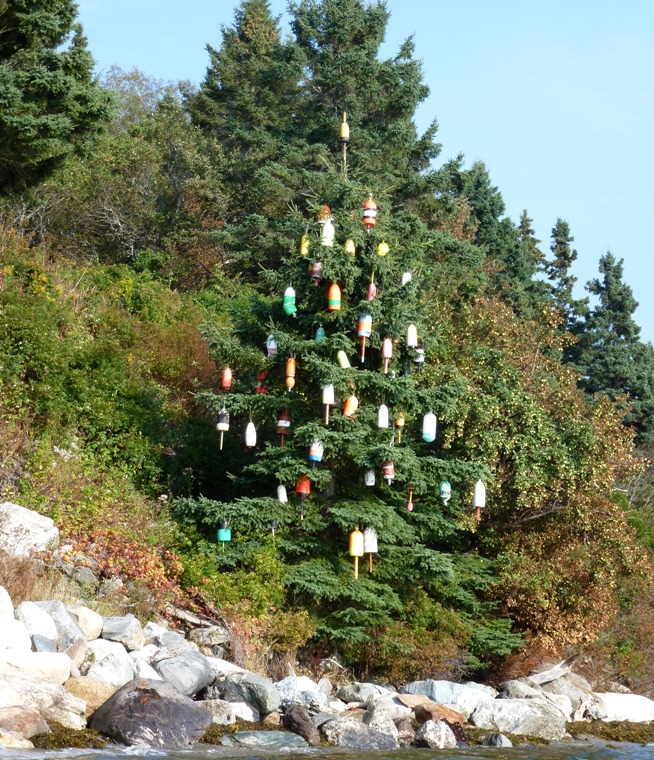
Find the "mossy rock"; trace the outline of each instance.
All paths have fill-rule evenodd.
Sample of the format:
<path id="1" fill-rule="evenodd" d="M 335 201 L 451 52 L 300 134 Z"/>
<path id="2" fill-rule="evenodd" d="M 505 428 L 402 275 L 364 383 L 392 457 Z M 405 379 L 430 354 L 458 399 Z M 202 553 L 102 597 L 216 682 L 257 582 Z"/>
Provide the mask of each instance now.
<path id="1" fill-rule="evenodd" d="M 523 734 L 517 734 L 500 732 L 511 741 L 514 746 L 547 746 L 551 743 L 546 739 L 539 737 Z M 469 726 L 463 728 L 466 738 L 470 745 L 482 745 L 483 739 L 488 733 L 493 733 L 492 729 L 481 728 Z"/>
<path id="2" fill-rule="evenodd" d="M 637 723 L 626 721 L 619 721 L 607 722 L 601 721 L 587 722 L 586 721 L 566 723 L 566 730 L 575 738 L 593 737 L 612 742 L 628 742 L 640 744 L 654 743 L 654 725 L 650 723 Z"/>
<path id="3" fill-rule="evenodd" d="M 67 727 L 53 721 L 50 725 L 50 732 L 33 736 L 30 739 L 36 748 L 57 750 L 69 748 L 90 748 L 97 749 L 105 747 L 107 742 L 97 731 L 90 729 L 84 729 L 80 730 Z"/>
<path id="4" fill-rule="evenodd" d="M 212 724 L 200 740 L 200 742 L 210 744 L 219 745 L 222 736 L 238 733 L 240 731 L 261 731 L 284 730 L 277 727 L 271 726 L 262 722 L 249 722 L 241 720 L 237 720 L 232 724 L 224 725 Z"/>

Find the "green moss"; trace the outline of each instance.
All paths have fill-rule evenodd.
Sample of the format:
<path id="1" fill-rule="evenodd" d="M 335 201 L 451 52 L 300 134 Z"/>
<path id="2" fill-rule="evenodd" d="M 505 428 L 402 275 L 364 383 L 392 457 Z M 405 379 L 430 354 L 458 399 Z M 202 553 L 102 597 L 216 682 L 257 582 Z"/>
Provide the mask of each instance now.
<path id="1" fill-rule="evenodd" d="M 222 736 L 230 734 L 234 734 L 240 731 L 261 731 L 284 730 L 282 726 L 274 726 L 260 722 L 253 723 L 237 719 L 235 723 L 227 725 L 212 724 L 199 742 L 218 745 Z"/>
<path id="2" fill-rule="evenodd" d="M 101 748 L 105 747 L 107 743 L 97 731 L 90 729 L 85 729 L 79 730 L 66 727 L 59 723 L 54 722 L 49 724 L 51 731 L 48 733 L 36 735 L 30 738 L 35 747 L 41 749 L 51 749 L 56 750 L 70 748 Z"/>
<path id="3" fill-rule="evenodd" d="M 586 722 L 569 722 L 566 727 L 568 732 L 574 737 L 581 739 L 590 736 L 607 741 L 647 744 L 654 742 L 654 726 L 650 723 L 635 723 L 624 721 L 602 722 L 604 721 Z"/>
<path id="4" fill-rule="evenodd" d="M 541 737 L 503 732 L 500 732 L 511 741 L 514 746 L 546 746 L 550 744 L 549 741 Z M 465 726 L 464 731 L 467 741 L 472 745 L 481 745 L 485 736 L 490 733 L 495 733 L 489 729 Z"/>

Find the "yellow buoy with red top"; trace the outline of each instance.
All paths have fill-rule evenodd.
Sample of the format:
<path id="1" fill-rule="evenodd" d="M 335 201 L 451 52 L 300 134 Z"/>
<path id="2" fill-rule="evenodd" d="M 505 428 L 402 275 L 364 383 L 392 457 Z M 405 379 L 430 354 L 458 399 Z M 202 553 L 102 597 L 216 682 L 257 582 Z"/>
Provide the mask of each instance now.
<path id="1" fill-rule="evenodd" d="M 296 370 L 296 361 L 294 357 L 289 357 L 286 363 L 286 379 L 285 383 L 288 390 L 290 390 L 295 386 Z"/>
<path id="2" fill-rule="evenodd" d="M 354 575 L 355 579 L 358 579 L 358 570 L 359 558 L 364 556 L 364 534 L 357 528 L 350 534 L 349 541 L 349 553 L 354 559 Z"/>

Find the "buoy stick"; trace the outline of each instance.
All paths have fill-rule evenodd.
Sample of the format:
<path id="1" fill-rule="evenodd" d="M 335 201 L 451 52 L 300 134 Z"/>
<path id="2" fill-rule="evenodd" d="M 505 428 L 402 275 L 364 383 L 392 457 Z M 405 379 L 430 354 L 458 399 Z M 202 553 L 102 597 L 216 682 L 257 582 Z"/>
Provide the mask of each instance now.
<path id="1" fill-rule="evenodd" d="M 369 573 L 372 573 L 373 571 L 373 561 L 372 552 L 370 552 L 369 555 Z"/>
<path id="2" fill-rule="evenodd" d="M 354 575 L 355 579 L 358 579 L 358 560 L 359 560 L 358 556 L 354 556 Z"/>
<path id="3" fill-rule="evenodd" d="M 222 430 L 220 433 L 220 450 L 224 449 L 223 448 L 223 438 L 224 434 Z"/>
<path id="4" fill-rule="evenodd" d="M 325 424 L 328 425 L 329 423 L 329 416 L 330 406 L 331 405 L 327 404 L 325 406 Z"/>
<path id="5" fill-rule="evenodd" d="M 362 364 L 365 360 L 365 350 L 366 340 L 365 335 L 362 339 L 361 359 Z"/>
<path id="6" fill-rule="evenodd" d="M 481 509 L 482 508 L 478 507 L 476 509 L 476 520 L 477 524 L 479 524 L 481 520 Z"/>

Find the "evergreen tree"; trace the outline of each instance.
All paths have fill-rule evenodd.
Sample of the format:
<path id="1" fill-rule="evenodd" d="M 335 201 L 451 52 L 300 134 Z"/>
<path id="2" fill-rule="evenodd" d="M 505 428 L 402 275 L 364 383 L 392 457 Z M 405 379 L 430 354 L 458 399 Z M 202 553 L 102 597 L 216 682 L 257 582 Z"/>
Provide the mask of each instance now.
<path id="1" fill-rule="evenodd" d="M 587 312 L 588 299 L 575 299 L 573 295 L 573 288 L 578 279 L 571 272 L 571 268 L 578 255 L 576 250 L 570 247 L 574 239 L 571 235 L 568 223 L 559 217 L 552 231 L 552 242 L 550 248 L 553 255 L 552 259 L 546 263 L 545 270 L 549 279 L 552 283 L 551 294 L 554 306 L 562 318 L 561 330 L 566 331 L 573 331 L 579 319 L 583 317 Z"/>
<path id="2" fill-rule="evenodd" d="M 580 385 L 590 395 L 600 394 L 605 395 L 625 409 L 624 423 L 635 426 L 641 442 L 654 443 L 654 353 L 651 344 L 643 344 L 639 339 L 640 329 L 632 317 L 638 305 L 633 295 L 632 288 L 623 282 L 623 262 L 608 252 L 599 261 L 599 271 L 602 277 L 589 281 L 585 289 L 599 299 L 584 321 L 580 323 L 577 331 L 578 343 L 571 348 L 571 361 L 582 374 Z"/>
<path id="3" fill-rule="evenodd" d="M 80 26 L 74 22 L 77 8 L 73 0 L 6 0 L 0 4 L 0 161 L 0 194 L 15 188 L 20 189 L 36 183 L 50 172 L 87 137 L 98 132 L 109 118 L 111 110 L 111 97 L 95 83 L 92 73 L 93 62 Z"/>

